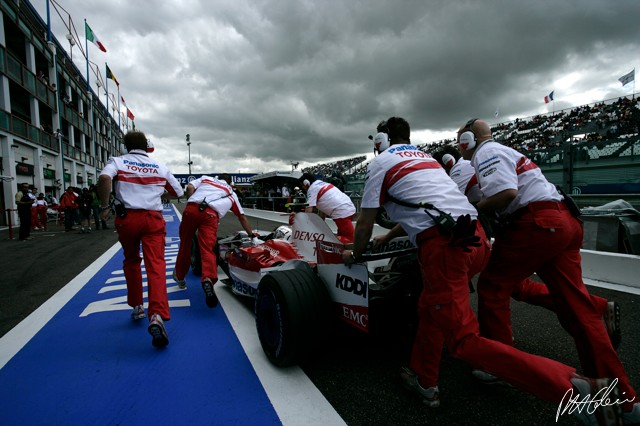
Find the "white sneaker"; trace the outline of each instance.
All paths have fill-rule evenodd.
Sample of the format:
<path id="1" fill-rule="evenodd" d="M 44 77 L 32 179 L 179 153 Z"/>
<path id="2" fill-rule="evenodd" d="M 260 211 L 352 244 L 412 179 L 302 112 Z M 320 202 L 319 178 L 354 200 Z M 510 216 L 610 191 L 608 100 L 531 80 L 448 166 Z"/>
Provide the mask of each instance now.
<path id="1" fill-rule="evenodd" d="M 410 368 L 402 367 L 401 370 L 401 378 L 405 387 L 417 393 L 422 399 L 424 404 L 431 408 L 436 408 L 440 406 L 439 394 L 439 390 L 437 386 L 424 389 L 419 383 L 417 375 Z"/>
<path id="2" fill-rule="evenodd" d="M 583 425 L 619 425 L 621 418 L 620 405 L 616 404 L 606 405 L 602 404 L 597 406 L 595 410 L 588 405 L 576 409 L 570 412 Z M 571 396 L 579 399 L 576 400 L 581 401 L 595 397 L 603 389 L 610 389 L 607 393 L 608 397 L 614 401 L 619 399 L 618 387 L 610 388 L 612 382 L 609 378 L 593 379 L 574 374 L 573 378 L 570 379 L 574 389 L 580 394 Z M 634 416 L 633 410 L 629 415 Z"/>
<path id="3" fill-rule="evenodd" d="M 146 316 L 144 309 L 142 305 L 137 305 L 139 306 L 134 307 L 131 313 L 131 316 L 132 320 L 137 320 L 145 318 Z"/>
<path id="4" fill-rule="evenodd" d="M 165 327 L 162 318 L 157 314 L 153 314 L 150 321 L 148 328 L 148 332 L 152 335 L 152 345 L 158 348 L 162 348 L 168 345 L 169 342 Z"/>
<path id="5" fill-rule="evenodd" d="M 186 282 L 184 279 L 180 280 L 177 278 L 176 271 L 174 270 L 172 275 L 173 279 L 178 285 L 179 288 L 182 289 L 186 289 Z"/>
<path id="6" fill-rule="evenodd" d="M 635 403 L 631 411 L 629 412 L 623 412 L 622 417 L 624 425 L 640 425 L 640 403 Z"/>

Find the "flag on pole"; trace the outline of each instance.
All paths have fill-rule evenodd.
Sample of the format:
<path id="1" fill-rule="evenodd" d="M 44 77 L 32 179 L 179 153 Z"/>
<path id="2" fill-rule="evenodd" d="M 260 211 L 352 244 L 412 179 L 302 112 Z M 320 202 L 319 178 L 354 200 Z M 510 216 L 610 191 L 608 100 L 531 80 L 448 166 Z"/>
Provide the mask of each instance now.
<path id="1" fill-rule="evenodd" d="M 96 45 L 101 51 L 106 52 L 107 52 L 106 48 L 104 46 L 100 41 L 96 35 L 87 23 L 85 21 L 85 30 L 86 38 L 89 42 L 90 41 Z"/>
<path id="2" fill-rule="evenodd" d="M 121 100 L 122 104 L 126 107 L 126 103 L 122 95 L 121 96 Z"/>
<path id="3" fill-rule="evenodd" d="M 549 93 L 550 94 L 544 97 L 545 104 L 546 104 L 554 100 L 554 91 L 553 91 Z"/>
<path id="4" fill-rule="evenodd" d="M 496 119 L 499 115 L 499 108 L 496 108 L 494 115 Z"/>
<path id="5" fill-rule="evenodd" d="M 127 117 L 132 120 L 136 119 L 135 118 L 134 115 L 128 107 L 127 110 Z"/>
<path id="6" fill-rule="evenodd" d="M 119 89 L 119 83 L 115 76 L 107 65 L 105 63 L 106 67 L 106 78 L 108 79 L 112 79 L 116 84 Z"/>
<path id="7" fill-rule="evenodd" d="M 635 79 L 635 67 L 632 71 L 627 74 L 623 76 L 618 79 L 622 84 L 622 86 L 624 86 Z"/>

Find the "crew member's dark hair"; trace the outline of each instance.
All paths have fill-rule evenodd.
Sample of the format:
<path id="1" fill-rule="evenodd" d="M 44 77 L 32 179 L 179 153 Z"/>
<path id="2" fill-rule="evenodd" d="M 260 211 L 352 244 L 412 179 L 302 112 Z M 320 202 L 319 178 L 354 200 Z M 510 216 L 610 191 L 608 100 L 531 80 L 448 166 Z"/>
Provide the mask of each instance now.
<path id="1" fill-rule="evenodd" d="M 410 142 L 410 127 L 408 122 L 404 119 L 400 117 L 391 117 L 386 121 L 386 125 L 388 132 L 388 136 L 392 145 L 397 143 Z"/>
<path id="2" fill-rule="evenodd" d="M 221 173 L 223 174 L 218 175 L 218 179 L 222 180 L 226 182 L 230 185 L 232 184 L 232 179 L 230 174 L 226 173 Z"/>
<path id="3" fill-rule="evenodd" d="M 144 133 L 140 131 L 129 131 L 124 135 L 123 141 L 128 151 L 136 149 L 146 151 L 147 145 L 147 139 Z"/>

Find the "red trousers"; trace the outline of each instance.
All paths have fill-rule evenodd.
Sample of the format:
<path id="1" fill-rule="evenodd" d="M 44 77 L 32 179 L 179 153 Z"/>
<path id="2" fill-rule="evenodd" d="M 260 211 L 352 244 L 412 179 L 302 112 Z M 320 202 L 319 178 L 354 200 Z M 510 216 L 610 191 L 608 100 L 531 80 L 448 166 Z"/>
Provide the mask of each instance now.
<path id="1" fill-rule="evenodd" d="M 157 312 L 164 320 L 170 320 L 170 315 L 166 285 L 165 239 L 166 231 L 165 223 L 161 211 L 153 211 L 129 209 L 125 218 L 116 217 L 114 222 L 118 234 L 118 238 L 123 248 L 124 256 L 123 268 L 128 290 L 127 301 L 130 306 L 134 307 L 143 304 L 144 299 L 140 251 L 141 244 L 148 284 L 148 310 L 149 318 Z"/>
<path id="2" fill-rule="evenodd" d="M 352 216 L 344 218 L 337 219 L 333 219 L 337 226 L 337 237 L 345 244 L 352 243 L 354 238 L 353 214 Z"/>
<path id="3" fill-rule="evenodd" d="M 423 387 L 431 387 L 437 384 L 443 345 L 446 344 L 451 355 L 467 362 L 476 368 L 489 372 L 519 388 L 546 400 L 559 404 L 566 391 L 572 387 L 570 379 L 575 372 L 573 368 L 550 359 L 526 353 L 499 342 L 480 337 L 478 323 L 471 308 L 468 284 L 469 280 L 484 267 L 489 258 L 490 246 L 482 228 L 478 226 L 476 234 L 481 237 L 482 247 L 472 248 L 470 253 L 464 252 L 462 248 L 450 245 L 450 237 L 436 234 L 422 240 L 418 236 L 418 253 L 424 287 L 418 302 L 418 327 L 411 354 L 410 367 L 416 372 Z"/>
<path id="4" fill-rule="evenodd" d="M 31 228 L 33 229 L 41 227 L 39 220 L 38 209 L 37 207 L 31 207 Z"/>
<path id="5" fill-rule="evenodd" d="M 636 396 L 628 377 L 611 343 L 601 317 L 603 299 L 591 297 L 582 280 L 580 249 L 583 241 L 583 230 L 581 222 L 572 216 L 561 202 L 556 207 L 529 211 L 520 217 L 509 228 L 497 232 L 489 263 L 478 279 L 478 313 L 481 335 L 507 344 L 512 344 L 510 297 L 514 292 L 514 288 L 536 272 L 547 286 L 552 303 L 551 308 L 556 314 L 563 328 L 574 338 L 584 374 L 589 377 L 600 377 L 619 378 L 619 390 L 624 393 L 624 398 L 629 399 Z"/>
<path id="6" fill-rule="evenodd" d="M 528 278 L 522 282 L 515 286 L 514 290 L 511 295 L 514 300 L 545 308 L 554 312 L 555 310 L 553 299 L 546 284 L 534 281 Z M 595 307 L 600 316 L 605 315 L 608 300 L 592 294 L 590 296 Z M 483 328 L 481 324 L 481 329 Z"/>
<path id="7" fill-rule="evenodd" d="M 39 221 L 39 226 L 46 230 L 47 226 L 47 207 L 45 206 L 38 206 L 37 209 L 37 214 Z"/>
<path id="8" fill-rule="evenodd" d="M 214 210 L 208 207 L 201 212 L 197 203 L 188 203 L 184 211 L 179 230 L 180 238 L 180 246 L 175 268 L 176 276 L 183 280 L 189 269 L 191 262 L 191 251 L 192 243 L 196 230 L 198 231 L 198 241 L 201 258 L 202 272 L 201 281 L 208 277 L 215 283 L 218 277 L 216 256 L 213 250 L 217 240 L 217 232 L 219 220 L 218 213 Z"/>

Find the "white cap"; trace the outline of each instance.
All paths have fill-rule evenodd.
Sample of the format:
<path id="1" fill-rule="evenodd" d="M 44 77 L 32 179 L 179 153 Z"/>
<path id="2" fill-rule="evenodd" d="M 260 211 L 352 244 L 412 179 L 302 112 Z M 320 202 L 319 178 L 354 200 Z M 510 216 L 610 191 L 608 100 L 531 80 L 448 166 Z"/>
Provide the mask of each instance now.
<path id="1" fill-rule="evenodd" d="M 451 168 L 455 163 L 455 159 L 453 155 L 447 153 L 443 155 L 442 160 L 443 163 L 446 167 Z"/>
<path id="2" fill-rule="evenodd" d="M 151 140 L 147 139 L 147 145 L 146 152 L 148 153 L 152 153 L 154 150 L 154 146 Z"/>

